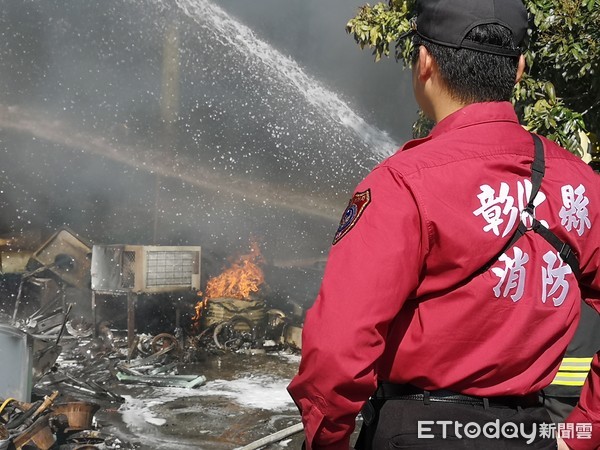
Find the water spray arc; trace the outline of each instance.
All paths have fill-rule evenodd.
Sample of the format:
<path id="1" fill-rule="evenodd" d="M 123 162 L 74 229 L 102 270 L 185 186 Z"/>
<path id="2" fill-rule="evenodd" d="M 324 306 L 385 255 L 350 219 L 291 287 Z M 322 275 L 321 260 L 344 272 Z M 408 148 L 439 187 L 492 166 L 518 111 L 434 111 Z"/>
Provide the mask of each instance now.
<path id="1" fill-rule="evenodd" d="M 355 184 L 374 166 L 397 147 L 387 134 L 368 124 L 342 97 L 308 74 L 293 58 L 286 56 L 209 0 L 107 0 L 106 6 L 95 5 L 109 28 L 81 20 L 81 11 L 72 12 L 40 3 L 36 7 L 52 23 L 63 23 L 65 27 L 43 26 L 34 37 L 54 44 L 30 50 L 36 61 L 45 61 L 44 76 L 28 75 L 31 95 L 0 101 L 0 127 L 8 131 L 5 147 L 6 164 L 20 160 L 20 176 L 6 179 L 5 204 L 16 211 L 25 210 L 35 223 L 69 223 L 89 230 L 103 238 L 111 233 L 128 233 L 154 241 L 185 240 L 198 235 L 217 246 L 247 232 L 258 231 L 271 236 L 288 259 L 309 258 L 330 242 L 326 231 L 334 228 Z M 19 146 L 24 146 L 19 158 L 12 158 Z"/>
<path id="2" fill-rule="evenodd" d="M 279 52 L 272 46 L 258 38 L 251 29 L 234 19 L 222 9 L 208 0 L 176 0 L 177 5 L 200 26 L 214 33 L 215 37 L 247 57 L 260 62 L 260 66 L 265 69 L 282 83 L 292 85 L 312 105 L 330 119 L 354 133 L 367 144 L 374 156 L 373 161 L 381 159 L 390 155 L 398 146 L 386 133 L 369 124 L 354 111 L 335 93 L 327 89 L 319 82 L 305 73 L 295 61 Z"/>

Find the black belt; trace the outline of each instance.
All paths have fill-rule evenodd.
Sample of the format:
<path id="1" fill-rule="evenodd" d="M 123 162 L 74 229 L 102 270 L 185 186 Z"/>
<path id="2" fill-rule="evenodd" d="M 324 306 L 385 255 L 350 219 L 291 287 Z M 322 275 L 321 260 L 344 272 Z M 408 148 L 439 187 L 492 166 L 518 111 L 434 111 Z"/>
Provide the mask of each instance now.
<path id="1" fill-rule="evenodd" d="M 541 405 L 538 392 L 522 396 L 503 396 L 481 397 L 462 394 L 447 390 L 438 390 L 428 391 L 409 384 L 396 384 L 384 382 L 379 384 L 378 388 L 372 398 L 383 400 L 392 400 L 396 399 L 405 400 L 415 400 L 424 402 L 426 404 L 430 402 L 439 402 L 463 404 L 472 406 L 514 408 L 525 408 Z"/>

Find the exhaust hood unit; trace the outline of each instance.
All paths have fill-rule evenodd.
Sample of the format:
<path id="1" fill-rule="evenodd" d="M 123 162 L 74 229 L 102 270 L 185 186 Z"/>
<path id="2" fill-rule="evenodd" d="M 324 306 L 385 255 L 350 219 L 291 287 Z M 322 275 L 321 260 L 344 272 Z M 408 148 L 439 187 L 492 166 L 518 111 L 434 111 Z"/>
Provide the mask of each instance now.
<path id="1" fill-rule="evenodd" d="M 89 259 L 91 244 L 77 235 L 77 234 L 67 227 L 63 226 L 55 233 L 38 249 L 33 254 L 31 259 L 34 264 L 27 270 L 32 270 L 42 266 L 46 267 L 52 272 L 66 282 L 73 286 L 83 289 L 89 289 L 90 283 L 90 263 Z"/>

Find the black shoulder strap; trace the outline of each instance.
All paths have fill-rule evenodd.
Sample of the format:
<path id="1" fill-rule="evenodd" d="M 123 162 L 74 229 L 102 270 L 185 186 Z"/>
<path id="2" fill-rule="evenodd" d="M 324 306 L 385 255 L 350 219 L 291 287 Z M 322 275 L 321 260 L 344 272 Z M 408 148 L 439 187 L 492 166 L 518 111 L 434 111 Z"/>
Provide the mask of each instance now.
<path id="1" fill-rule="evenodd" d="M 533 231 L 537 233 L 542 237 L 556 249 L 561 259 L 570 266 L 575 276 L 579 279 L 581 275 L 581 272 L 578 259 L 570 246 L 559 238 L 550 230 L 534 218 Z"/>
<path id="2" fill-rule="evenodd" d="M 534 155 L 534 159 L 532 163 L 532 174 L 531 179 L 532 185 L 532 189 L 526 210 L 533 212 L 534 207 L 533 202 L 539 191 L 545 172 L 545 162 L 544 147 L 542 141 L 536 134 L 530 133 L 533 139 L 535 148 Z"/>
<path id="3" fill-rule="evenodd" d="M 534 159 L 532 163 L 532 174 L 531 176 L 532 188 L 526 207 L 521 213 L 521 219 L 515 232 L 511 238 L 502 249 L 484 268 L 486 270 L 494 264 L 498 258 L 510 248 L 529 230 L 523 221 L 523 214 L 529 215 L 532 222 L 531 230 L 538 234 L 557 250 L 562 260 L 570 266 L 575 276 L 579 279 L 581 272 L 578 259 L 570 246 L 559 238 L 550 230 L 535 218 L 534 212 L 535 208 L 534 201 L 540 189 L 545 172 L 545 159 L 543 143 L 537 134 L 531 133 L 535 145 Z"/>

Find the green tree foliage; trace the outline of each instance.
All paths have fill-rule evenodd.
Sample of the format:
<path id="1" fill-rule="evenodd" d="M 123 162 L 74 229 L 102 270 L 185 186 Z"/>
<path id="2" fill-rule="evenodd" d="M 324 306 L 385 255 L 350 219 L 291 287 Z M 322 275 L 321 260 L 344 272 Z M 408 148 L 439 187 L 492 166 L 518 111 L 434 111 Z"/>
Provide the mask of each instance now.
<path id="1" fill-rule="evenodd" d="M 582 156 L 591 143 L 594 153 L 600 153 L 600 149 L 596 136 L 600 136 L 600 0 L 526 0 L 525 4 L 530 14 L 530 30 L 528 46 L 525 52 L 527 71 L 523 79 L 515 88 L 513 101 L 523 124 L 528 129 L 545 135 L 559 143 L 574 153 Z M 410 22 L 415 6 L 415 0 L 390 0 L 386 3 L 368 4 L 360 7 L 355 17 L 348 22 L 346 29 L 362 48 L 371 48 L 377 61 L 393 52 L 396 59 L 409 67 L 412 44 L 410 39 L 399 40 L 400 35 L 410 29 Z M 417 123 L 415 130 L 423 130 L 423 124 Z"/>

